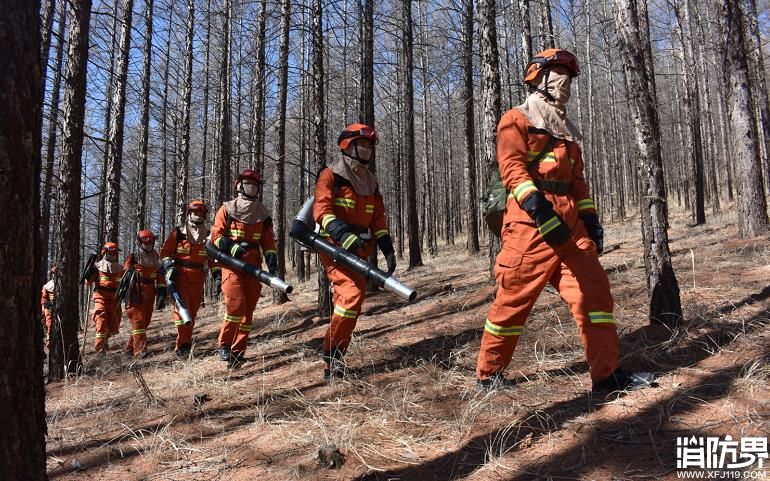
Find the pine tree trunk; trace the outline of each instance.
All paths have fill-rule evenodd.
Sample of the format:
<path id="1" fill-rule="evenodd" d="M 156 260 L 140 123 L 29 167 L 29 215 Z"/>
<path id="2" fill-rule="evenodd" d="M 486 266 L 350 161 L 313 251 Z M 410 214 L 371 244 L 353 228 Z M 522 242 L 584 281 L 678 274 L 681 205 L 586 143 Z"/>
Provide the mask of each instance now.
<path id="1" fill-rule="evenodd" d="M 542 41 L 541 43 L 543 50 L 551 48 L 555 48 L 555 39 L 551 15 L 551 8 L 549 0 L 541 0 L 541 19 Z"/>
<path id="2" fill-rule="evenodd" d="M 13 206 L 13 228 L 3 229 L 0 238 L 3 253 L 0 257 L 0 269 L 4 293 L 0 298 L 3 319 L 0 328 L 0 410 L 0 470 L 4 480 L 47 480 L 45 442 L 46 427 L 42 357 L 42 330 L 40 326 L 39 286 L 38 279 L 43 266 L 39 262 L 36 222 L 39 217 L 38 211 L 43 90 L 41 80 L 40 45 L 39 1 L 21 0 L 3 1 L 2 34 L 0 38 L 0 61 L 2 68 L 0 75 L 0 198 L 4 206 Z"/>
<path id="3" fill-rule="evenodd" d="M 125 0 L 122 22 L 117 71 L 112 93 L 112 116 L 109 134 L 110 149 L 107 170 L 105 240 L 118 242 L 120 223 L 120 202 L 122 178 L 122 165 L 127 78 L 130 49 L 132 17 L 133 9 L 133 0 Z"/>
<path id="4" fill-rule="evenodd" d="M 521 20 L 521 38 L 522 50 L 526 63 L 533 57 L 531 26 L 529 4 L 529 0 L 519 0 L 519 12 Z M 479 14 L 481 10 L 482 2 L 486 5 L 487 0 L 479 0 Z"/>
<path id="5" fill-rule="evenodd" d="M 207 0 L 206 5 L 206 41 L 204 67 L 203 108 L 202 112 L 203 118 L 202 144 L 201 153 L 201 192 L 200 196 L 205 202 L 207 191 L 206 186 L 208 182 L 206 174 L 208 162 L 209 118 L 208 120 L 209 104 L 210 76 L 210 57 L 211 35 L 211 0 Z"/>
<path id="6" fill-rule="evenodd" d="M 685 96 L 684 109 L 688 128 L 687 140 L 684 144 L 688 163 L 682 165 L 690 165 L 693 201 L 692 206 L 692 221 L 695 226 L 706 222 L 705 213 L 703 150 L 701 130 L 700 88 L 698 80 L 695 76 L 697 69 L 693 45 L 694 40 L 693 33 L 690 0 L 680 0 L 675 5 L 679 27 L 683 61 L 682 76 Z"/>
<path id="7" fill-rule="evenodd" d="M 285 252 L 285 180 L 284 176 L 286 149 L 286 116 L 287 112 L 289 36 L 291 8 L 291 0 L 283 0 L 281 9 L 279 67 L 278 105 L 279 113 L 278 121 L 273 192 L 274 197 L 273 210 L 273 216 L 276 236 L 278 256 L 278 276 L 284 278 L 286 273 Z M 274 302 L 280 304 L 285 302 L 289 299 L 286 294 L 279 291 L 274 291 Z"/>
<path id="8" fill-rule="evenodd" d="M 739 176 L 737 184 L 738 200 L 738 218 L 739 234 L 746 239 L 767 233 L 768 221 L 766 200 L 763 189 L 755 115 L 755 97 L 750 80 L 748 62 L 746 51 L 746 26 L 739 0 L 720 0 L 720 15 L 721 39 L 724 43 L 726 62 L 724 71 L 727 96 L 728 117 L 730 128 L 730 158 L 736 160 Z"/>
<path id="9" fill-rule="evenodd" d="M 402 0 L 402 47 L 404 54 L 404 67 L 403 90 L 405 123 L 404 132 L 406 191 L 409 253 L 409 269 L 423 265 L 421 255 L 419 239 L 420 231 L 417 207 L 417 192 L 415 166 L 415 139 L 414 128 L 413 45 L 411 0 Z"/>
<path id="10" fill-rule="evenodd" d="M 188 6 L 187 27 L 185 49 L 185 69 L 182 100 L 182 124 L 181 149 L 178 176 L 177 207 L 176 218 L 177 225 L 184 225 L 184 216 L 188 194 L 188 176 L 190 160 L 190 135 L 191 113 L 193 61 L 193 39 L 195 24 L 195 9 L 194 0 L 187 0 Z"/>
<path id="11" fill-rule="evenodd" d="M 230 167 L 232 148 L 231 113 L 231 97 L 230 88 L 232 84 L 231 73 L 232 0 L 224 0 L 224 12 L 223 41 L 221 61 L 219 98 L 219 145 L 218 180 L 217 191 L 214 196 L 216 205 L 222 204 L 229 196 L 231 188 L 230 180 L 231 176 Z"/>
<path id="12" fill-rule="evenodd" d="M 682 317 L 679 289 L 672 265 L 667 231 L 666 200 L 663 176 L 659 125 L 656 99 L 651 90 L 654 86 L 652 64 L 646 62 L 645 51 L 649 46 L 648 33 L 643 33 L 635 0 L 614 0 L 616 23 L 626 80 L 630 114 L 636 136 L 636 142 L 641 162 L 642 202 L 640 207 L 642 220 L 642 234 L 647 284 L 650 299 L 649 318 L 651 323 L 661 323 L 671 327 L 677 326 Z"/>
<path id="13" fill-rule="evenodd" d="M 473 32 L 474 10 L 473 0 L 464 0 L 465 15 L 464 20 L 464 39 L 463 60 L 464 80 L 462 94 L 462 102 L 464 113 L 464 138 L 465 156 L 463 168 L 464 173 L 465 189 L 464 222 L 467 232 L 466 249 L 472 253 L 479 252 L 478 213 L 476 186 L 475 148 L 474 129 L 473 76 Z"/>
<path id="14" fill-rule="evenodd" d="M 254 87 L 255 93 L 253 114 L 252 115 L 252 127 L 253 133 L 251 139 L 251 164 L 252 168 L 258 168 L 259 172 L 264 176 L 264 141 L 265 135 L 264 131 L 265 127 L 265 94 L 266 72 L 265 54 L 266 32 L 266 0 L 261 0 L 258 16 L 256 53 L 257 59 L 254 77 Z M 258 198 L 263 200 L 263 187 L 260 186 Z"/>
<path id="15" fill-rule="evenodd" d="M 314 99 L 314 163 L 318 172 L 326 166 L 326 127 L 325 94 L 324 47 L 323 24 L 323 0 L 314 0 L 313 7 L 313 77 Z M 316 255 L 316 267 L 318 274 L 318 313 L 321 318 L 326 318 L 331 314 L 332 306 L 331 286 L 324 269 Z"/>
<path id="16" fill-rule="evenodd" d="M 497 46 L 496 21 L 496 8 L 494 0 L 479 0 L 477 5 L 479 18 L 481 69 L 481 88 L 483 100 L 482 132 L 483 136 L 483 157 L 480 164 L 484 166 L 484 178 L 489 179 L 493 173 L 498 171 L 496 146 L 497 136 L 497 126 L 501 115 L 499 57 Z M 491 273 L 499 247 L 499 239 L 492 235 L 488 253 Z"/>
<path id="17" fill-rule="evenodd" d="M 163 77 L 163 84 L 160 125 L 161 130 L 162 148 L 161 156 L 162 160 L 161 175 L 162 179 L 161 183 L 160 200 L 160 223 L 161 239 L 166 239 L 166 229 L 168 226 L 167 218 L 168 204 L 167 198 L 168 190 L 167 182 L 168 176 L 168 106 L 170 75 L 171 53 L 171 44 L 174 9 L 173 11 L 173 4 L 169 4 L 167 31 L 167 39 L 165 47 L 165 63 Z"/>
<path id="18" fill-rule="evenodd" d="M 755 94 L 756 102 L 758 109 L 756 117 L 758 138 L 762 161 L 766 167 L 766 181 L 770 184 L 770 101 L 768 97 L 768 91 L 763 50 L 763 40 L 760 34 L 759 21 L 756 4 L 756 0 L 744 0 L 745 16 L 747 32 L 746 42 L 747 46 L 746 51 L 750 53 L 749 68 L 752 73 L 752 89 Z"/>
<path id="19" fill-rule="evenodd" d="M 107 175 L 110 156 L 110 151 L 109 132 L 112 121 L 113 99 L 112 92 L 115 76 L 115 59 L 117 47 L 117 32 L 119 0 L 113 1 L 111 32 L 108 81 L 105 90 L 106 103 L 103 133 L 104 140 L 103 150 L 100 189 L 98 221 L 98 229 L 97 242 L 103 242 L 106 236 L 105 234 L 107 211 Z"/>
<path id="20" fill-rule="evenodd" d="M 137 232 L 148 225 L 146 212 L 147 190 L 147 178 L 149 131 L 150 102 L 152 50 L 153 22 L 153 14 L 154 0 L 145 0 L 145 38 L 143 67 L 141 119 L 140 147 L 139 158 L 139 167 L 137 189 L 137 206 L 135 223 L 134 227 Z"/>
<path id="21" fill-rule="evenodd" d="M 50 226 L 52 204 L 53 176 L 55 164 L 56 147 L 59 127 L 58 122 L 64 48 L 65 44 L 64 40 L 67 10 L 63 6 L 60 13 L 57 35 L 58 38 L 54 74 L 49 111 L 48 136 L 46 144 L 46 157 L 44 178 L 41 197 L 42 209 L 40 231 L 40 238 L 41 266 L 47 266 L 49 258 Z M 44 282 L 45 276 L 43 268 L 43 272 L 38 280 Z M 43 67 L 41 73 L 43 76 L 46 70 L 45 65 L 41 63 Z"/>

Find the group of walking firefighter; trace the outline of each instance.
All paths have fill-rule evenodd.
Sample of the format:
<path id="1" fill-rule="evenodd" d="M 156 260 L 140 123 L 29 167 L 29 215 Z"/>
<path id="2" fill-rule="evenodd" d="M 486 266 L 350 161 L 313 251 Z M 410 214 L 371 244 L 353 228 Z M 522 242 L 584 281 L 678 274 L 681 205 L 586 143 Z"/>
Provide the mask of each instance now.
<path id="1" fill-rule="evenodd" d="M 487 390 L 512 388 L 516 384 L 504 376 L 532 308 L 548 282 L 567 303 L 577 324 L 594 390 L 634 389 L 650 385 L 654 377 L 648 373 L 630 373 L 619 367 L 619 343 L 608 276 L 598 260 L 603 248 L 603 230 L 585 178 L 579 131 L 567 117 L 566 106 L 570 98 L 572 80 L 581 73 L 575 55 L 563 49 L 548 49 L 531 58 L 523 78 L 530 91 L 523 103 L 505 113 L 498 124 L 497 156 L 501 184 L 507 194 L 495 234 L 500 236 L 503 244 L 494 268 L 498 290 L 485 320 L 476 370 L 478 388 Z M 132 332 L 124 349 L 136 357 L 147 354 L 146 333 L 154 307 L 162 308 L 167 296 L 172 299 L 177 333 L 175 352 L 181 359 L 190 356 L 196 316 L 203 294 L 205 268 L 209 271 L 217 293 L 223 294 L 225 313 L 218 339 L 218 355 L 233 368 L 243 363 L 262 282 L 289 293 L 292 287 L 276 276 L 278 262 L 271 214 L 258 199 L 262 180 L 260 173 L 246 168 L 235 179 L 236 198 L 221 205 L 208 232 L 208 208 L 200 199 L 188 203 L 184 223 L 168 235 L 159 252 L 155 250 L 156 235 L 146 228 L 136 235 L 136 252 L 128 255 L 122 265 L 118 263 L 119 245 L 108 241 L 87 265 L 82 280 L 94 287 L 95 352 L 104 353 L 121 320 L 120 299 L 124 301 Z M 305 203 L 289 233 L 298 243 L 317 252 L 333 288 L 333 313 L 323 341 L 324 380 L 346 377 L 346 355 L 367 291 L 368 280 L 413 301 L 417 293 L 395 280 L 396 258 L 378 180 L 369 167 L 379 139 L 373 127 L 358 123 L 347 126 L 338 137 L 340 156 L 318 174 L 314 196 Z M 44 286 L 41 301 L 49 327 L 54 283 Z M 378 248 L 385 257 L 387 272 L 368 264 L 366 260 Z"/>

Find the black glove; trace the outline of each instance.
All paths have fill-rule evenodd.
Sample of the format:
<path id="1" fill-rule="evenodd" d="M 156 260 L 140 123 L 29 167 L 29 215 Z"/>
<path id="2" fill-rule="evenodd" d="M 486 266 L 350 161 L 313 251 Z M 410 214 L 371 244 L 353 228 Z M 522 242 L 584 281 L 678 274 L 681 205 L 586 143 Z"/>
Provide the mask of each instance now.
<path id="1" fill-rule="evenodd" d="M 278 263 L 277 254 L 274 252 L 270 252 L 265 255 L 265 259 L 269 274 L 274 275 L 278 272 Z"/>
<path id="2" fill-rule="evenodd" d="M 218 242 L 219 250 L 228 255 L 235 258 L 240 258 L 246 253 L 246 249 L 239 244 L 230 239 L 225 237 L 221 237 Z"/>
<path id="3" fill-rule="evenodd" d="M 164 309 L 166 304 L 167 290 L 166 286 L 158 286 L 156 290 L 156 307 L 155 305 L 156 310 L 160 310 Z"/>
<path id="4" fill-rule="evenodd" d="M 342 247 L 349 251 L 354 252 L 363 246 L 363 242 L 357 235 L 353 233 L 351 227 L 346 223 L 338 219 L 335 219 L 328 223 L 325 229 L 333 239 L 340 243 Z"/>
<path id="5" fill-rule="evenodd" d="M 552 203 L 546 199 L 542 191 L 535 191 L 524 199 L 520 204 L 522 209 L 526 211 L 536 224 L 541 235 L 546 242 L 553 247 L 559 246 L 564 243 L 569 239 L 570 235 L 569 229 L 560 217 L 554 212 Z"/>
<path id="6" fill-rule="evenodd" d="M 589 214 L 583 214 L 579 216 L 583 222 L 586 228 L 588 234 L 596 246 L 597 250 L 600 255 L 603 251 L 603 241 L 604 233 L 598 215 L 594 212 Z"/>
<path id="7" fill-rule="evenodd" d="M 168 282 L 175 282 L 178 276 L 178 271 L 176 270 L 174 260 L 170 258 L 165 258 L 161 263 L 161 269 L 164 273 L 164 276 Z"/>
<path id="8" fill-rule="evenodd" d="M 396 257 L 394 253 L 394 249 L 392 239 L 389 234 L 385 234 L 377 239 L 377 243 L 380 250 L 384 254 L 386 261 L 388 270 L 388 274 L 392 274 L 396 268 Z"/>

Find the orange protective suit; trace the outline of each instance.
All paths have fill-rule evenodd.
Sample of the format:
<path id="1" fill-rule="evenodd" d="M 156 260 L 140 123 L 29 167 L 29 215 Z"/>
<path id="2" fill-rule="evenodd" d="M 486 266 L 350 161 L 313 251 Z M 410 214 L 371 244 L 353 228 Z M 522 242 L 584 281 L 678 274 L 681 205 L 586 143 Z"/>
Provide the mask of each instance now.
<path id="1" fill-rule="evenodd" d="M 44 316 L 46 329 L 46 348 L 48 345 L 48 341 L 50 337 L 50 330 L 52 322 L 52 311 L 45 307 L 48 302 L 53 303 L 55 299 L 55 294 L 52 290 L 50 291 L 46 288 L 53 282 L 50 282 L 45 284 L 41 290 L 41 297 L 40 301 L 42 312 Z"/>
<path id="2" fill-rule="evenodd" d="M 150 324 L 155 302 L 156 286 L 164 286 L 165 282 L 159 272 L 159 266 L 145 266 L 139 263 L 135 254 L 129 254 L 124 263 L 124 270 L 134 268 L 139 276 L 141 290 L 135 293 L 130 293 L 126 301 L 126 314 L 132 326 L 131 334 L 128 339 L 125 351 L 137 357 L 146 350 L 147 344 L 146 331 Z"/>
<path id="3" fill-rule="evenodd" d="M 383 199 L 378 190 L 367 196 L 357 194 L 350 183 L 327 167 L 320 174 L 316 185 L 313 217 L 324 229 L 333 219 L 338 219 L 351 226 L 362 239 L 364 233 L 369 233 L 369 239 L 359 251 L 353 253 L 364 259 L 373 254 L 376 247 L 376 240 L 389 234 Z M 333 286 L 333 296 L 334 308 L 329 327 L 324 338 L 324 357 L 327 361 L 326 370 L 330 368 L 328 360 L 330 356 L 344 354 L 348 348 L 366 293 L 366 281 L 364 277 L 336 264 L 329 256 L 321 255 L 321 261 L 328 277 Z M 339 245 L 323 228 L 320 233 L 329 243 Z"/>
<path id="4" fill-rule="evenodd" d="M 545 155 L 535 169 L 528 169 L 529 164 L 546 145 L 550 134 L 534 127 L 518 109 L 512 109 L 503 116 L 498 127 L 497 157 L 503 183 L 510 192 L 503 223 L 502 248 L 496 259 L 495 273 L 498 286 L 497 297 L 489 309 L 477 364 L 477 375 L 481 381 L 502 372 L 510 363 L 516 344 L 533 305 L 548 282 L 554 286 L 568 305 L 577 323 L 593 382 L 607 378 L 618 366 L 618 340 L 608 277 L 599 262 L 596 248 L 578 214 L 597 212 L 583 176 L 584 167 L 580 146 L 558 138 L 551 152 Z M 569 228 L 571 239 L 554 249 L 544 241 L 537 226 L 519 204 L 535 190 L 543 190 L 554 210 Z M 558 184 L 564 191 L 556 194 L 554 184 Z"/>
<path id="5" fill-rule="evenodd" d="M 193 322 L 189 325 L 185 325 L 178 311 L 176 304 L 171 301 L 174 306 L 174 321 L 177 332 L 175 350 L 185 347 L 189 348 L 192 343 L 192 334 L 197 314 L 203 297 L 205 276 L 204 269 L 208 262 L 209 268 L 212 272 L 220 268 L 210 264 L 205 249 L 205 242 L 198 244 L 192 242 L 178 227 L 172 231 L 164 242 L 159 255 L 163 261 L 170 259 L 174 260 L 174 268 L 177 273 L 174 283 L 186 308 L 189 312 Z"/>
<path id="6" fill-rule="evenodd" d="M 94 351 L 99 352 L 106 350 L 107 340 L 113 335 L 118 333 L 121 315 L 120 306 L 116 297 L 116 292 L 122 276 L 122 271 L 112 273 L 97 271 L 89 277 L 89 284 L 95 283 L 94 292 L 94 311 L 93 318 L 95 325 L 95 338 Z"/>
<path id="7" fill-rule="evenodd" d="M 230 346 L 232 354 L 241 355 L 246 350 L 249 333 L 251 331 L 253 314 L 262 289 L 261 283 L 256 278 L 222 265 L 222 291 L 225 303 L 226 313 L 218 341 L 220 346 Z M 251 265 L 262 267 L 262 254 L 276 253 L 276 243 L 271 219 L 248 224 L 230 217 L 223 205 L 217 212 L 211 232 L 212 244 L 221 249 L 223 238 L 227 238 L 236 243 L 246 247 L 246 252 L 240 259 Z"/>

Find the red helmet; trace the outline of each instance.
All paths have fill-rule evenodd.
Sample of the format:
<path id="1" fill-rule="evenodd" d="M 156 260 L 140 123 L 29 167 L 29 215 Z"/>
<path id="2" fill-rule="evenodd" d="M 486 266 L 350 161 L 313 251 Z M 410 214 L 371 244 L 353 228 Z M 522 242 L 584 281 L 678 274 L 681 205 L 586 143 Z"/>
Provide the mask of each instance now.
<path id="1" fill-rule="evenodd" d="M 144 230 L 139 231 L 137 235 L 137 241 L 143 243 L 149 242 L 153 242 L 156 240 L 156 236 L 152 231 L 148 229 L 144 229 Z"/>
<path id="2" fill-rule="evenodd" d="M 345 150 L 350 144 L 353 141 L 360 138 L 368 139 L 374 144 L 378 144 L 378 138 L 375 129 L 364 124 L 355 123 L 346 127 L 340 134 L 338 138 L 338 144 L 341 150 Z"/>
<path id="3" fill-rule="evenodd" d="M 260 184 L 262 183 L 262 178 L 260 174 L 256 170 L 252 169 L 245 169 L 236 177 L 235 184 L 243 180 L 248 179 Z"/>
<path id="4" fill-rule="evenodd" d="M 104 255 L 106 253 L 113 253 L 117 254 L 120 250 L 118 244 L 114 242 L 106 242 L 102 247 L 100 251 L 100 254 Z"/>
<path id="5" fill-rule="evenodd" d="M 208 213 L 208 208 L 205 203 L 201 200 L 193 200 L 188 204 L 186 208 L 185 213 L 187 215 L 191 212 L 197 212 L 201 213 L 205 215 Z"/>
<path id="6" fill-rule="evenodd" d="M 535 55 L 528 64 L 525 70 L 524 82 L 527 83 L 534 81 L 542 70 L 549 66 L 559 65 L 567 69 L 570 73 L 570 77 L 577 77 L 580 73 L 579 67 L 576 56 L 569 51 L 562 49 L 547 49 Z"/>

